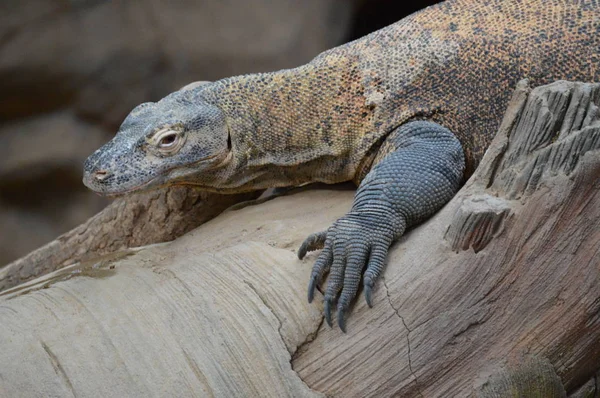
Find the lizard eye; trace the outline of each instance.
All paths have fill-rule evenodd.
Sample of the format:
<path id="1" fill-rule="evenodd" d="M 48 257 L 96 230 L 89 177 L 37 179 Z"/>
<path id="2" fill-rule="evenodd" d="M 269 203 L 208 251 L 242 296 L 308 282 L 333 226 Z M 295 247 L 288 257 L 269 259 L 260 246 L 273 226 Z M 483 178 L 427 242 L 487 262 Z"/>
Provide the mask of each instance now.
<path id="1" fill-rule="evenodd" d="M 164 136 L 160 139 L 159 146 L 162 148 L 167 148 L 172 146 L 176 143 L 178 136 L 176 133 L 171 133 L 169 134 Z"/>
<path id="2" fill-rule="evenodd" d="M 165 129 L 158 132 L 155 136 L 154 140 L 158 149 L 165 154 L 172 154 L 176 152 L 181 148 L 183 141 L 182 134 L 178 131 L 173 130 L 169 129 Z"/>

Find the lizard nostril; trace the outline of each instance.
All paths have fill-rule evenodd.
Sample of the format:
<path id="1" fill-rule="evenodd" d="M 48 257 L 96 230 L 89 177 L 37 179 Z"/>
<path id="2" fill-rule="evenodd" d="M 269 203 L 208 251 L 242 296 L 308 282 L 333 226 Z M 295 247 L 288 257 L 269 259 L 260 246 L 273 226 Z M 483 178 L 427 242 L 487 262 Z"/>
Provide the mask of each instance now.
<path id="1" fill-rule="evenodd" d="M 105 170 L 99 170 L 97 171 L 96 171 L 94 176 L 96 180 L 101 182 L 107 179 L 111 174 L 111 173 Z"/>

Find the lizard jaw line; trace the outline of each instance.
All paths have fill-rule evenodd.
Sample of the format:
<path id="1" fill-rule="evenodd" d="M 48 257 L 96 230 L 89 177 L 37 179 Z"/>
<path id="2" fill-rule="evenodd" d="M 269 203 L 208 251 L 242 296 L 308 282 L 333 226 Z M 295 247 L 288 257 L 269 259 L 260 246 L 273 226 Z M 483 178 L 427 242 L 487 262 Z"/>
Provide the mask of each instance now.
<path id="1" fill-rule="evenodd" d="M 124 190 L 112 192 L 107 192 L 92 190 L 96 193 L 101 196 L 112 198 L 118 198 L 137 191 L 141 191 L 150 186 L 153 188 L 159 188 L 170 185 L 197 185 L 193 183 L 184 183 L 186 182 L 173 183 L 155 184 L 155 182 L 161 178 L 165 178 L 171 171 L 179 167 L 172 167 L 174 168 L 168 169 L 149 180 L 136 186 Z M 202 159 L 192 164 L 195 165 L 222 157 L 222 160 L 214 166 L 217 167 L 231 158 L 232 152 L 228 151 L 223 155 L 216 154 Z"/>
<path id="2" fill-rule="evenodd" d="M 155 182 L 158 178 L 163 177 L 163 174 L 160 174 L 146 182 L 130 188 L 120 191 L 113 192 L 109 192 L 95 191 L 98 195 L 106 197 L 114 198 L 121 197 L 134 192 L 143 190 L 145 188 Z"/>

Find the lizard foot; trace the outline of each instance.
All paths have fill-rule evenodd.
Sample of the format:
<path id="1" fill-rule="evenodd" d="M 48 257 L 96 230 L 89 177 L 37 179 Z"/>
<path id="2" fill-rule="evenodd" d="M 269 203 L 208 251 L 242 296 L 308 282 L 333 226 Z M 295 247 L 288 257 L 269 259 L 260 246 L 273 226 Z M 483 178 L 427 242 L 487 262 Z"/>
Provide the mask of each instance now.
<path id="1" fill-rule="evenodd" d="M 393 241 L 402 236 L 407 228 L 431 216 L 453 197 L 459 189 L 465 164 L 463 151 L 460 142 L 448 129 L 429 121 L 414 121 L 401 126 L 393 131 L 387 138 L 381 149 L 381 158 L 372 168 L 362 181 L 358 189 L 350 212 L 338 220 L 326 231 L 309 236 L 300 249 L 298 254 L 301 259 L 307 251 L 323 248 L 313 267 L 308 288 L 308 301 L 313 301 L 315 287 L 322 282 L 324 276 L 329 272 L 329 279 L 324 296 L 324 311 L 327 322 L 331 327 L 332 308 L 337 302 L 337 319 L 339 327 L 345 332 L 345 317 L 353 300 L 357 294 L 362 274 L 366 302 L 372 308 L 372 293 L 375 282 L 382 273 L 387 253 Z"/>
<path id="2" fill-rule="evenodd" d="M 342 331 L 346 331 L 345 318 L 352 301 L 357 296 L 362 271 L 365 270 L 363 277 L 364 291 L 367 304 L 372 308 L 372 290 L 375 282 L 383 270 L 386 256 L 398 228 L 379 214 L 350 212 L 345 216 L 336 221 L 327 231 L 310 235 L 301 246 L 298 255 L 302 259 L 307 251 L 323 248 L 313 267 L 308 288 L 308 301 L 312 303 L 315 288 L 321 283 L 325 275 L 329 272 L 329 279 L 325 293 L 324 313 L 327 323 L 332 327 L 332 307 L 337 303 L 337 322 Z"/>

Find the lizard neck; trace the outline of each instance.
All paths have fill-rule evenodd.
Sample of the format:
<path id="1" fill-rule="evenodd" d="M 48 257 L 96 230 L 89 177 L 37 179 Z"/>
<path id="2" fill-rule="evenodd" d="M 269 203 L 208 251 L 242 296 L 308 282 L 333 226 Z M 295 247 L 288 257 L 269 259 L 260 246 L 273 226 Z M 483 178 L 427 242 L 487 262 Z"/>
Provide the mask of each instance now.
<path id="1" fill-rule="evenodd" d="M 220 191 L 236 192 L 282 186 L 293 186 L 315 181 L 335 183 L 352 179 L 358 162 L 352 160 L 352 153 L 358 147 L 357 143 L 363 136 L 361 132 L 370 109 L 366 107 L 358 79 L 356 88 L 348 85 L 348 76 L 343 76 L 340 71 L 352 72 L 337 65 L 331 65 L 326 58 L 297 68 L 272 73 L 245 75 L 221 80 L 203 90 L 203 97 L 218 106 L 225 114 L 231 136 L 232 153 L 225 165 L 211 177 Z"/>

